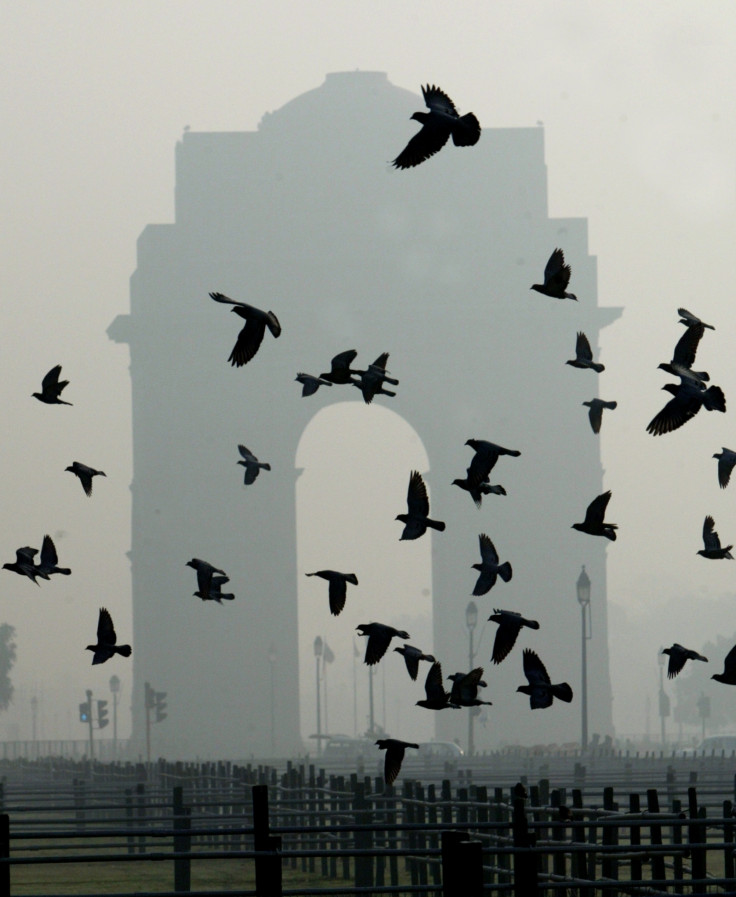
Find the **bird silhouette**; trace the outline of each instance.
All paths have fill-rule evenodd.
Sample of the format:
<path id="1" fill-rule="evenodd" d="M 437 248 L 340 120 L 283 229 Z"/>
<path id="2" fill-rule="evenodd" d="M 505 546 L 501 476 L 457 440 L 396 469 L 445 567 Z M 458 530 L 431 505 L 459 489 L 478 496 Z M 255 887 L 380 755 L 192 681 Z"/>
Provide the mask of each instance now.
<path id="1" fill-rule="evenodd" d="M 75 461 L 72 465 L 65 468 L 65 471 L 71 472 L 76 475 L 79 479 L 85 493 L 89 498 L 92 493 L 92 481 L 94 476 L 107 476 L 103 471 L 97 470 L 79 462 Z"/>
<path id="2" fill-rule="evenodd" d="M 403 655 L 406 667 L 411 679 L 415 681 L 418 675 L 419 663 L 422 660 L 434 663 L 436 659 L 432 655 L 423 653 L 420 649 L 408 644 L 393 648 L 396 651 Z"/>
<path id="3" fill-rule="evenodd" d="M 566 364 L 582 369 L 591 369 L 598 373 L 602 372 L 606 368 L 602 364 L 594 362 L 592 350 L 588 339 L 584 332 L 580 331 L 577 333 L 576 346 L 576 355 L 575 359 L 566 361 Z"/>
<path id="4" fill-rule="evenodd" d="M 412 114 L 411 119 L 422 123 L 422 129 L 414 135 L 399 155 L 391 163 L 398 169 L 405 169 L 417 166 L 439 151 L 447 142 L 451 135 L 455 146 L 474 146 L 480 138 L 481 130 L 478 120 L 472 112 L 459 116 L 454 104 L 446 94 L 436 86 L 421 87 L 425 103 L 430 112 L 419 111 Z"/>
<path id="5" fill-rule="evenodd" d="M 509 561 L 499 564 L 499 556 L 490 538 L 485 534 L 479 534 L 479 541 L 481 562 L 472 565 L 473 569 L 478 570 L 479 574 L 472 594 L 476 596 L 485 595 L 495 584 L 499 575 L 504 582 L 509 582 L 512 577 L 512 568 Z"/>
<path id="6" fill-rule="evenodd" d="M 552 705 L 554 698 L 570 703 L 573 698 L 573 692 L 568 683 L 553 684 L 542 661 L 535 652 L 530 649 L 524 649 L 523 656 L 523 670 L 529 684 L 517 687 L 517 691 L 530 696 L 530 708 L 535 709 L 546 708 Z"/>
<path id="7" fill-rule="evenodd" d="M 299 372 L 294 380 L 303 384 L 302 393 L 302 397 L 307 397 L 316 393 L 320 386 L 332 386 L 331 381 L 326 379 L 305 373 Z"/>
<path id="8" fill-rule="evenodd" d="M 419 745 L 391 738 L 377 740 L 375 743 L 380 749 L 386 751 L 384 765 L 384 780 L 386 785 L 391 785 L 395 780 L 400 770 L 405 753 L 405 748 L 410 748 L 419 749 Z"/>
<path id="9" fill-rule="evenodd" d="M 69 383 L 69 380 L 59 381 L 62 365 L 56 365 L 42 378 L 41 392 L 35 392 L 31 395 L 46 404 L 59 404 L 72 406 L 72 403 L 61 400 L 60 395 Z"/>
<path id="10" fill-rule="evenodd" d="M 210 292 L 210 297 L 217 302 L 233 305 L 232 311 L 245 320 L 245 325 L 240 332 L 228 360 L 234 366 L 240 367 L 248 363 L 255 355 L 260 347 L 267 327 L 276 339 L 281 335 L 281 326 L 275 314 L 271 311 L 264 311 L 246 303 L 234 300 L 218 292 Z"/>
<path id="11" fill-rule="evenodd" d="M 608 491 L 596 497 L 589 505 L 583 522 L 573 524 L 572 528 L 587 534 L 599 536 L 603 536 L 613 541 L 616 541 L 616 534 L 617 524 L 603 522 L 608 503 L 611 497 L 612 493 L 609 489 Z"/>
<path id="12" fill-rule="evenodd" d="M 440 710 L 449 707 L 455 709 L 459 709 L 459 705 L 450 702 L 450 693 L 445 690 L 443 683 L 441 663 L 434 661 L 429 670 L 425 682 L 425 698 L 416 702 L 416 705 L 431 710 Z"/>
<path id="13" fill-rule="evenodd" d="M 358 586 L 358 581 L 357 576 L 353 573 L 346 573 L 330 570 L 321 570 L 314 572 L 305 574 L 308 576 L 316 576 L 326 580 L 329 584 L 328 590 L 330 611 L 335 616 L 339 615 L 345 606 L 348 582 Z"/>
<path id="14" fill-rule="evenodd" d="M 717 533 L 714 530 L 714 520 L 711 515 L 707 515 L 704 520 L 703 529 L 703 535 L 704 549 L 699 550 L 697 554 L 709 559 L 734 559 L 729 550 L 734 546 L 730 544 L 724 548 L 721 547 L 720 540 Z"/>
<path id="15" fill-rule="evenodd" d="M 104 663 L 116 654 L 126 657 L 130 656 L 132 652 L 131 645 L 117 645 L 117 639 L 111 616 L 107 609 L 102 607 L 99 612 L 97 631 L 97 644 L 86 646 L 86 650 L 93 651 L 92 665 Z"/>
<path id="16" fill-rule="evenodd" d="M 702 324 L 703 327 L 710 329 L 715 330 L 715 326 L 704 323 L 701 319 L 694 315 L 685 308 L 678 308 L 678 313 L 680 317 L 679 323 L 681 323 L 688 327 L 695 325 Z"/>
<path id="17" fill-rule="evenodd" d="M 690 381 L 700 388 L 704 388 L 704 383 L 710 379 L 706 371 L 698 372 L 692 370 L 692 366 L 695 360 L 697 349 L 704 332 L 704 327 L 702 323 L 689 325 L 676 344 L 671 362 L 658 364 L 658 368 L 684 380 Z"/>
<path id="18" fill-rule="evenodd" d="M 406 632 L 384 624 L 374 622 L 367 624 L 360 624 L 356 628 L 360 635 L 367 637 L 366 651 L 364 661 L 367 665 L 372 666 L 379 662 L 386 652 L 393 637 L 409 639 L 410 635 Z"/>
<path id="19" fill-rule="evenodd" d="M 540 628 L 537 621 L 527 619 L 517 612 L 498 609 L 494 609 L 494 613 L 487 619 L 498 624 L 492 655 L 492 660 L 495 665 L 501 663 L 511 651 L 523 626 L 536 630 Z"/>
<path id="20" fill-rule="evenodd" d="M 198 571 L 198 590 L 193 593 L 194 596 L 198 597 L 204 601 L 211 600 L 221 604 L 223 600 L 234 600 L 235 597 L 233 593 L 222 593 L 222 586 L 229 582 L 229 578 L 225 575 L 209 576 Z"/>
<path id="21" fill-rule="evenodd" d="M 359 370 L 353 370 L 350 366 L 357 356 L 357 350 L 346 350 L 333 357 L 331 361 L 331 370 L 320 374 L 320 378 L 339 385 L 352 384 L 354 376 L 360 376 L 366 372 Z"/>
<path id="22" fill-rule="evenodd" d="M 688 659 L 708 662 L 707 658 L 692 650 L 688 649 L 675 642 L 671 647 L 663 649 L 662 654 L 669 654 L 669 659 L 667 675 L 670 679 L 675 678 L 682 669 Z"/>
<path id="23" fill-rule="evenodd" d="M 25 546 L 16 550 L 16 562 L 3 563 L 3 568 L 12 571 L 19 575 L 28 577 L 38 586 L 36 576 L 49 580 L 49 575 L 41 571 L 35 564 L 34 558 L 39 551 L 29 546 Z"/>
<path id="24" fill-rule="evenodd" d="M 724 660 L 724 668 L 723 673 L 711 675 L 711 678 L 726 685 L 736 685 L 736 645 L 728 653 Z"/>
<path id="25" fill-rule="evenodd" d="M 454 682 L 450 693 L 449 702 L 464 707 L 473 707 L 483 705 L 492 705 L 492 701 L 484 701 L 478 698 L 478 692 L 481 687 L 486 687 L 486 683 L 482 680 L 483 668 L 479 667 L 467 673 L 457 672 L 447 677 Z"/>
<path id="26" fill-rule="evenodd" d="M 260 462 L 257 458 L 246 446 L 239 444 L 238 449 L 242 457 L 237 463 L 245 468 L 244 477 L 244 485 L 249 485 L 253 484 L 259 475 L 261 470 L 271 471 L 270 463 Z"/>
<path id="27" fill-rule="evenodd" d="M 185 564 L 194 569 L 197 574 L 197 580 L 198 590 L 193 594 L 205 600 L 209 600 L 213 579 L 215 573 L 220 574 L 225 577 L 224 583 L 229 581 L 224 571 L 217 568 L 207 562 L 197 558 L 193 558 Z"/>
<path id="28" fill-rule="evenodd" d="M 36 568 L 37 574 L 48 578 L 51 574 L 71 575 L 71 569 L 67 568 L 62 568 L 58 566 L 58 558 L 56 549 L 53 541 L 49 535 L 45 535 L 43 541 L 40 556 L 40 562 Z"/>
<path id="29" fill-rule="evenodd" d="M 544 282 L 540 284 L 534 284 L 529 288 L 552 298 L 577 300 L 576 294 L 566 292 L 571 276 L 571 267 L 565 263 L 563 249 L 556 248 L 552 253 L 545 267 L 544 274 Z"/>
<path id="30" fill-rule="evenodd" d="M 704 390 L 696 383 L 691 380 L 683 379 L 679 385 L 673 384 L 666 384 L 661 388 L 671 393 L 673 397 L 650 422 L 646 429 L 652 435 L 661 435 L 675 430 L 681 427 L 699 412 L 700 408 L 704 407 L 709 411 L 716 410 L 722 412 L 726 412 L 726 403 L 724 394 L 720 387 L 713 385 Z"/>
<path id="31" fill-rule="evenodd" d="M 384 388 L 384 383 L 395 385 L 399 384 L 398 380 L 389 376 L 386 371 L 386 364 L 390 353 L 385 352 L 378 357 L 375 362 L 371 363 L 366 371 L 358 372 L 358 378 L 351 381 L 360 390 L 366 404 L 371 404 L 375 395 L 381 394 L 393 397 L 397 394 Z"/>
<path id="32" fill-rule="evenodd" d="M 406 524 L 399 540 L 413 540 L 422 536 L 426 531 L 428 527 L 440 531 L 445 531 L 445 522 L 437 521 L 429 518 L 429 501 L 426 486 L 420 473 L 414 470 L 410 476 L 407 498 L 408 509 L 406 514 L 399 514 L 395 519 Z"/>
<path id="33" fill-rule="evenodd" d="M 605 401 L 598 398 L 593 398 L 592 400 L 583 402 L 582 405 L 587 406 L 589 410 L 588 414 L 591 427 L 594 433 L 599 434 L 602 421 L 603 409 L 614 410 L 617 406 L 617 401 Z"/>
<path id="34" fill-rule="evenodd" d="M 468 492 L 475 504 L 477 508 L 481 507 L 483 496 L 493 494 L 506 496 L 506 491 L 504 487 L 497 484 L 492 486 L 488 480 L 480 482 L 470 476 L 470 468 L 468 468 L 466 479 L 461 479 L 457 478 L 450 484 L 455 485 Z"/>
<path id="35" fill-rule="evenodd" d="M 721 453 L 715 453 L 712 457 L 718 459 L 718 480 L 721 488 L 725 489 L 729 482 L 733 468 L 736 463 L 736 452 L 735 452 L 723 446 Z"/>

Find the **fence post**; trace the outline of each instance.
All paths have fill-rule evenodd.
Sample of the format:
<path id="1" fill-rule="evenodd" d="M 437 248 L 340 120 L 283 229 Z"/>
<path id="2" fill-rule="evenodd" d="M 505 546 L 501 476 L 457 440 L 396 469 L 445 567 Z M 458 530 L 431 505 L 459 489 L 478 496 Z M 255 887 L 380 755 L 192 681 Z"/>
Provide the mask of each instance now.
<path id="1" fill-rule="evenodd" d="M 665 857 L 661 851 L 654 851 L 651 860 L 652 879 L 662 882 L 666 879 Z M 650 825 L 650 845 L 657 847 L 662 847 L 662 824 L 652 822 Z M 647 789 L 647 809 L 650 814 L 659 814 L 659 803 L 658 794 L 656 789 Z M 661 883 L 658 887 L 664 887 Z"/>
<path id="2" fill-rule="evenodd" d="M 175 854 L 189 853 L 190 849 L 191 809 L 183 805 L 183 786 L 174 786 L 173 791 L 173 828 L 178 833 L 174 836 L 173 844 Z M 177 856 L 174 860 L 174 891 L 189 892 L 191 885 L 191 860 L 189 856 L 183 857 Z"/>
<path id="3" fill-rule="evenodd" d="M 482 897 L 483 890 L 482 845 L 480 841 L 469 841 L 467 832 L 459 830 L 447 830 L 441 832 L 442 890 L 442 897 Z"/>
<path id="4" fill-rule="evenodd" d="M 355 824 L 360 827 L 371 823 L 371 816 L 364 782 L 356 782 L 353 794 L 353 809 Z M 372 857 L 364 854 L 355 856 L 354 866 L 355 872 L 355 887 L 369 888 L 373 886 L 372 875 Z M 362 850 L 370 849 L 372 845 L 372 836 L 370 830 L 355 831 L 355 845 L 357 849 Z"/>
<path id="5" fill-rule="evenodd" d="M 262 855 L 256 855 L 255 863 L 256 893 L 258 897 L 282 897 L 282 878 L 281 857 L 279 852 L 281 848 L 281 836 L 270 836 L 268 802 L 268 785 L 254 785 L 252 789 L 254 836 L 254 850 Z"/>
<path id="6" fill-rule="evenodd" d="M 10 856 L 10 834 L 9 815 L 4 813 L 0 815 L 0 859 L 8 860 Z M 11 892 L 10 887 L 10 865 L 7 861 L 0 865 L 0 893 L 10 897 Z"/>
<path id="7" fill-rule="evenodd" d="M 527 897 L 537 893 L 538 879 L 536 864 L 537 855 L 526 850 L 535 846 L 536 836 L 529 831 L 528 825 L 524 808 L 524 798 L 516 795 L 513 799 L 512 830 L 514 851 L 513 860 L 514 876 L 513 891 L 514 897 Z"/>

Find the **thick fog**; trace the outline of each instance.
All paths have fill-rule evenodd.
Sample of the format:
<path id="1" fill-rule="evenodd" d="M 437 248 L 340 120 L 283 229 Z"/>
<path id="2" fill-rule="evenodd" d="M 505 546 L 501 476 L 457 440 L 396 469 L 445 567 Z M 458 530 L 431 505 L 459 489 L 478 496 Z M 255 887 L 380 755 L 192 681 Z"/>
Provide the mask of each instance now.
<path id="1" fill-rule="evenodd" d="M 367 727 L 367 674 L 355 626 L 387 615 L 438 656 L 447 674 L 468 664 L 464 608 L 471 599 L 478 532 L 489 532 L 515 579 L 477 600 L 476 662 L 485 666 L 493 704 L 478 720 L 477 746 L 562 740 L 555 726 L 579 737 L 580 703 L 525 719 L 518 737 L 493 721 L 527 710 L 521 684 L 521 644 L 532 647 L 579 692 L 580 615 L 574 584 L 584 562 L 591 573 L 594 638 L 606 631 L 615 735 L 657 735 L 658 649 L 675 641 L 701 651 L 707 642 L 735 640 L 732 563 L 697 557 L 707 513 L 726 544 L 736 541 L 735 484 L 720 490 L 712 457 L 723 446 L 735 448 L 730 417 L 736 399 L 730 285 L 734 281 L 734 157 L 736 144 L 731 84 L 736 28 L 724 2 L 697 8 L 684 2 L 654 12 L 631 2 L 607 11 L 584 3 L 474 5 L 449 22 L 446 5 L 323 4 L 319 19 L 288 4 L 37 4 L 3 10 L 3 562 L 53 536 L 61 563 L 74 571 L 40 584 L 2 571 L 0 620 L 15 627 L 14 704 L 0 716 L 3 740 L 85 738 L 77 707 L 87 689 L 110 701 L 109 677 L 120 676 L 119 736 L 131 734 L 131 705 L 141 720 L 141 681 L 168 692 L 170 719 L 154 729 L 154 750 L 218 754 L 218 734 L 198 731 L 206 704 L 237 702 L 232 727 L 244 754 L 268 752 L 288 694 L 300 693 L 299 719 L 276 732 L 277 748 L 290 750 L 316 730 L 314 637 L 321 636 L 338 656 L 328 670 L 322 727 L 351 734 Z M 308 259 L 288 272 L 288 297 L 270 291 L 266 271 L 238 267 L 239 234 L 229 242 L 226 220 L 196 277 L 182 266 L 175 282 L 145 254 L 167 233 L 146 227 L 196 219 L 197 207 L 175 209 L 175 149 L 182 165 L 203 134 L 265 134 L 285 162 L 295 154 L 287 133 L 270 133 L 289 102 L 325 84 L 325 75 L 355 70 L 385 72 L 390 84 L 418 95 L 420 83 L 437 83 L 487 130 L 476 148 L 448 148 L 415 171 L 395 172 L 388 164 L 416 130 L 420 96 L 390 102 L 378 137 L 353 147 L 360 170 L 374 163 L 380 190 L 397 196 L 395 215 L 377 222 L 396 258 L 420 226 L 431 249 L 404 254 L 406 282 L 444 284 L 445 315 L 467 315 L 474 338 L 508 324 L 514 361 L 469 356 L 467 395 L 447 385 L 460 376 L 441 367 L 449 353 L 437 328 L 421 353 L 411 333 L 430 323 L 438 305 L 402 307 L 403 295 L 387 274 L 377 305 L 401 310 L 384 327 L 354 312 L 361 271 L 341 265 L 340 253 L 320 265 L 321 282 L 305 282 Z M 422 179 L 425 195 L 446 190 L 446 176 L 479 178 L 460 185 L 464 197 L 482 190 L 493 129 L 539 129 L 545 171 L 539 169 L 550 224 L 522 254 L 503 260 L 493 252 L 519 209 L 489 205 L 463 239 L 483 276 L 453 268 L 453 259 L 432 253 L 445 238 L 451 245 L 468 204 L 417 225 L 402 218 L 408 181 Z M 726 393 L 727 415 L 702 411 L 680 430 L 653 438 L 644 430 L 668 398 L 663 363 L 684 330 L 676 321 L 683 305 L 717 328 L 705 332 L 696 361 Z M 325 390 L 302 400 L 297 383 L 273 377 L 325 370 L 336 352 L 359 348 L 364 363 L 390 350 L 389 370 L 401 380 L 396 399 L 380 397 L 368 408 L 359 397 Z M 399 737 L 432 738 L 434 724 L 412 702 L 422 696 L 421 681 L 410 683 L 400 656 L 386 656 L 373 681 L 376 721 Z M 226 361 L 241 322 L 206 297 L 209 289 L 227 292 L 279 314 L 284 332 L 278 343 L 267 334 L 258 356 L 243 370 L 231 370 Z M 501 459 L 490 481 L 504 483 L 509 495 L 487 497 L 480 512 L 450 481 L 464 472 L 468 437 L 487 438 L 523 450 L 520 459 Z M 410 469 L 423 473 L 447 533 L 399 544 L 401 512 Z M 532 605 L 544 626 L 526 638 L 498 671 L 490 663 L 492 608 Z M 235 601 L 220 608 L 192 597 L 197 578 L 183 564 L 194 555 L 239 572 L 231 575 Z M 580 302 L 564 304 L 529 292 L 554 245 L 563 245 Z M 298 589 L 298 608 L 281 645 L 277 618 L 267 639 L 251 622 L 267 615 L 269 567 Z M 112 611 L 119 640 L 134 645 L 132 658 L 93 667 L 84 646 L 93 641 L 101 605 Z M 183 301 L 183 320 L 169 319 L 172 345 L 145 345 L 146 332 L 137 331 L 139 351 L 159 366 L 138 366 L 121 323 L 142 311 L 164 333 L 174 301 Z M 613 491 L 607 516 L 620 526 L 616 543 L 569 531 L 597 491 Z M 346 611 L 332 618 L 327 607 L 327 583 L 303 574 L 322 568 L 354 570 L 361 584 L 348 587 Z M 509 409 L 500 419 L 476 417 L 473 376 L 497 368 L 496 385 Z M 32 398 L 44 374 L 57 363 L 70 383 L 63 396 L 73 407 L 41 405 Z M 589 331 L 603 374 L 565 369 L 576 331 Z M 545 597 L 536 568 L 550 530 L 565 530 L 560 556 L 548 557 L 551 579 L 570 588 Z M 345 220 L 362 210 L 350 193 L 350 167 L 332 163 L 334 178 L 324 196 L 338 207 L 343 194 Z M 686 677 L 711 696 L 717 715 L 725 689 L 708 677 L 720 671 L 725 648 Z M 274 466 L 244 488 L 236 443 L 243 442 Z M 329 322 L 318 356 L 315 337 L 301 351 L 299 316 L 318 308 Z M 596 438 L 580 402 L 595 395 L 618 402 Z M 345 132 L 323 128 L 324 153 L 361 132 L 361 107 L 345 114 Z M 282 545 L 258 526 L 272 507 L 297 520 Z M 431 620 L 437 589 L 451 581 L 457 623 Z M 106 472 L 91 496 L 65 468 L 76 459 Z M 204 461 L 189 498 L 178 493 L 183 459 L 198 451 Z M 169 423 L 166 409 L 187 407 L 177 372 L 189 368 L 192 416 Z M 258 206 L 254 231 L 276 233 L 290 223 Z M 147 455 L 133 473 L 133 439 L 159 438 L 160 453 Z M 560 481 L 531 489 L 547 456 L 559 459 Z M 199 520 L 201 540 L 179 545 L 164 535 Z M 539 531 L 518 531 L 516 511 L 537 506 Z M 199 671 L 221 684 L 200 695 L 187 683 Z M 437 733 L 464 743 L 466 716 Z M 497 268 L 515 284 L 501 296 L 489 274 Z M 668 720 L 669 736 L 688 738 L 700 730 Z M 136 552 L 149 553 L 137 583 L 130 578 Z M 277 678 L 278 716 L 269 720 L 271 676 Z M 557 383 L 558 407 L 541 407 L 541 396 Z M 310 169 L 295 169 L 302 197 L 309 190 Z M 132 591 L 151 593 L 134 620 Z M 355 458 L 360 476 L 332 459 L 344 453 Z M 545 640 L 544 617 L 568 635 Z M 434 554 L 454 548 L 452 575 Z M 149 402 L 136 430 L 131 401 Z M 216 640 L 241 646 L 243 667 Z M 333 470 L 328 516 L 319 501 Z M 216 526 L 231 525 L 231 543 L 218 541 Z M 474 529 L 474 536 L 452 543 L 451 530 Z M 209 216 L 207 179 L 196 182 Z M 591 667 L 607 646 L 591 642 Z M 155 617 L 162 634 L 139 635 Z M 447 430 L 446 444 L 431 436 L 432 426 Z M 154 521 L 153 536 L 130 520 Z M 285 419 L 294 445 L 280 444 Z M 251 721 L 242 721 L 249 699 L 256 708 Z"/>

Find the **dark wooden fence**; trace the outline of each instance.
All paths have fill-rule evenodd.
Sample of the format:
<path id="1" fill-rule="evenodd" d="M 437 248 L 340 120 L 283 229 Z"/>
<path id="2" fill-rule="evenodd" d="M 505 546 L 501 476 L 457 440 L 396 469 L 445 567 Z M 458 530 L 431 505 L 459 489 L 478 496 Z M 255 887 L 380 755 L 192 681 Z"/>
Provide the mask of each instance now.
<path id="1" fill-rule="evenodd" d="M 585 767 L 573 768 L 569 783 L 551 785 L 548 779 L 489 786 L 469 779 L 426 783 L 404 778 L 400 788 L 385 787 L 379 777 L 330 775 L 311 767 L 290 765 L 281 774 L 270 768 L 219 764 L 169 764 L 162 762 L 148 766 L 102 764 L 56 769 L 53 777 L 39 767 L 39 781 L 5 782 L 0 794 L 0 895 L 12 895 L 13 871 L 23 865 L 165 862 L 171 866 L 171 890 L 154 893 L 277 897 L 281 895 L 430 894 L 451 897 L 562 895 L 615 897 L 619 895 L 736 894 L 734 871 L 734 777 L 721 766 L 712 776 L 666 769 L 656 787 L 597 786 L 587 781 Z M 251 889 L 191 891 L 191 864 L 226 859 L 246 860 L 255 866 L 255 884 Z M 285 887 L 289 869 L 312 875 L 309 886 Z"/>

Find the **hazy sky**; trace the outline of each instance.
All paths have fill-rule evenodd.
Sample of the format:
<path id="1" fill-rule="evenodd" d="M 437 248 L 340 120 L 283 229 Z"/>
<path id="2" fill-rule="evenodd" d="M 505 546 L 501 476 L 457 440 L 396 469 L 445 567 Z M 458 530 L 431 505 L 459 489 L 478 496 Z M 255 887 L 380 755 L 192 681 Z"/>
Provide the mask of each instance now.
<path id="1" fill-rule="evenodd" d="M 0 619 L 16 625 L 22 644 L 16 674 L 18 707 L 0 720 L 0 734 L 31 735 L 24 709 L 34 691 L 44 691 L 42 735 L 66 720 L 78 736 L 74 715 L 85 686 L 102 695 L 113 672 L 131 685 L 122 662 L 91 672 L 83 647 L 94 635 L 98 606 L 110 607 L 123 640 L 130 630 L 129 529 L 131 462 L 129 354 L 104 333 L 115 316 L 129 309 L 128 279 L 136 267 L 136 238 L 148 223 L 173 220 L 174 148 L 183 131 L 255 130 L 262 115 L 323 82 L 325 73 L 358 68 L 385 71 L 393 84 L 419 92 L 420 83 L 437 83 L 487 128 L 544 124 L 551 215 L 588 218 L 591 251 L 598 258 L 599 304 L 624 307 L 623 317 L 601 334 L 600 397 L 619 400 L 619 409 L 605 419 L 601 436 L 606 488 L 614 490 L 608 514 L 620 527 L 619 541 L 608 549 L 611 655 L 617 731 L 643 730 L 643 690 L 655 694 L 657 647 L 677 640 L 697 648 L 715 632 L 736 632 L 736 565 L 697 558 L 704 514 L 712 514 L 724 541 L 736 541 L 736 483 L 721 493 L 711 455 L 725 445 L 736 449 L 734 335 L 736 132 L 734 69 L 736 26 L 732 3 L 480 2 L 291 2 L 31 2 L 1 8 L 3 140 L 0 191 L 2 199 L 2 401 L 4 409 L 1 548 L 3 562 L 22 544 L 40 545 L 44 533 L 55 535 L 61 563 L 77 569 L 72 577 L 37 588 L 6 572 L 0 580 Z M 697 361 L 726 392 L 729 414 L 701 414 L 681 431 L 653 439 L 644 428 L 666 399 L 660 370 L 682 332 L 675 315 L 682 304 L 718 327 L 702 341 Z M 74 408 L 49 408 L 30 399 L 44 372 L 59 362 L 71 381 L 66 396 Z M 65 467 L 75 459 L 107 471 L 89 501 Z M 401 149 L 415 126 L 396 121 L 396 151 Z"/>

